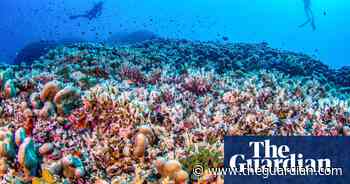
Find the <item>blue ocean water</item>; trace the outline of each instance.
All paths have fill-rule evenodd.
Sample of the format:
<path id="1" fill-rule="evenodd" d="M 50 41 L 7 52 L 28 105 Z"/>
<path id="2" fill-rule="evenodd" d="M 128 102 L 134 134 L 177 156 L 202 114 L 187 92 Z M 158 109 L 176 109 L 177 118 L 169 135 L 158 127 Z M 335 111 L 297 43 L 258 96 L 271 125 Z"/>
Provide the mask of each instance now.
<path id="1" fill-rule="evenodd" d="M 18 51 L 28 43 L 40 40 L 55 40 L 71 38 L 80 38 L 91 41 L 103 41 L 115 33 L 143 30 L 149 30 L 163 37 L 178 38 L 184 38 L 194 40 L 216 40 L 223 41 L 222 37 L 227 37 L 229 42 L 258 42 L 267 41 L 272 47 L 307 53 L 315 57 L 334 68 L 350 65 L 347 54 L 350 49 L 350 26 L 350 10 L 350 2 L 346 0 L 329 1 L 323 0 L 311 0 L 311 7 L 315 16 L 316 30 L 312 30 L 311 26 L 297 27 L 306 20 L 304 9 L 303 0 L 289 0 L 285 1 L 277 0 L 174 0 L 165 1 L 161 0 L 104 0 L 104 8 L 100 17 L 92 20 L 82 19 L 69 20 L 69 16 L 85 12 L 98 2 L 93 0 L 77 0 L 73 1 L 67 0 L 1 0 L 0 5 L 0 61 L 11 62 Z"/>

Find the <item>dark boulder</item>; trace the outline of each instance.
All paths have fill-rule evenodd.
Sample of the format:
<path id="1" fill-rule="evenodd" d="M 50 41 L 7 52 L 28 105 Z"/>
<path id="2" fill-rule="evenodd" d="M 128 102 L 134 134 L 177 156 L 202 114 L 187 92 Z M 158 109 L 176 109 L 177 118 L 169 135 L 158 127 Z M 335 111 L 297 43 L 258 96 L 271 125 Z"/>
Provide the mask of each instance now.
<path id="1" fill-rule="evenodd" d="M 25 63 L 29 65 L 33 63 L 33 61 L 37 60 L 38 59 L 42 56 L 46 54 L 50 50 L 60 45 L 67 45 L 79 42 L 83 42 L 83 40 L 78 38 L 65 38 L 67 39 L 63 39 L 56 41 L 52 41 L 44 40 L 40 41 L 32 42 L 26 45 L 17 53 L 15 58 L 11 64 L 16 64 Z"/>
<path id="2" fill-rule="evenodd" d="M 40 57 L 44 55 L 51 49 L 55 47 L 57 43 L 53 41 L 41 41 L 37 42 L 33 42 L 28 44 L 18 52 L 12 64 L 18 64 L 23 63 L 30 64 L 35 60 L 39 59 Z"/>

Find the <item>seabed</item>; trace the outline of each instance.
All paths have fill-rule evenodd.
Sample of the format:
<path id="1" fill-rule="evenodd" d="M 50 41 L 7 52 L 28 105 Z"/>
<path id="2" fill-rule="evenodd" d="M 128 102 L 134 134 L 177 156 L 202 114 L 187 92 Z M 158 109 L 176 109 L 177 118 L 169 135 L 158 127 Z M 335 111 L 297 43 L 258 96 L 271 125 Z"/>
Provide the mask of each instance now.
<path id="1" fill-rule="evenodd" d="M 55 48 L 31 64 L 13 65 L 0 65 L 1 104 L 0 109 L 0 171 L 3 183 L 31 183 L 40 184 L 63 183 L 91 184 L 124 183 L 223 183 L 222 178 L 207 174 L 201 177 L 195 177 L 190 173 L 195 165 L 200 164 L 206 167 L 221 167 L 223 163 L 223 139 L 225 135 L 261 135 L 284 136 L 312 135 L 321 136 L 350 136 L 350 117 L 349 113 L 350 93 L 350 68 L 332 70 L 320 62 L 304 54 L 285 51 L 271 48 L 265 43 L 260 44 L 199 42 L 185 40 L 155 39 L 136 44 L 120 46 L 111 46 L 95 43 L 76 43 Z"/>

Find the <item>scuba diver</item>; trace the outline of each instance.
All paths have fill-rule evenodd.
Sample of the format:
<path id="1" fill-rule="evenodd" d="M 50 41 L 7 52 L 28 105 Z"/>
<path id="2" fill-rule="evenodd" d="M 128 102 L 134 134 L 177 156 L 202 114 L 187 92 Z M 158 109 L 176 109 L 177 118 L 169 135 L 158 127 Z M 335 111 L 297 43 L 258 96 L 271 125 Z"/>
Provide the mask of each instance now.
<path id="1" fill-rule="evenodd" d="M 103 4 L 105 4 L 101 1 L 96 4 L 95 4 L 93 8 L 85 13 L 86 14 L 74 15 L 69 17 L 70 19 L 85 18 L 89 19 L 90 20 L 97 18 L 99 16 L 101 16 L 103 8 Z"/>
<path id="2" fill-rule="evenodd" d="M 315 19 L 314 21 L 314 16 L 313 12 L 311 8 L 311 0 L 303 0 L 304 6 L 304 10 L 307 18 L 306 22 L 300 25 L 299 27 L 303 27 L 308 24 L 310 24 L 313 30 L 315 31 L 316 30 Z"/>

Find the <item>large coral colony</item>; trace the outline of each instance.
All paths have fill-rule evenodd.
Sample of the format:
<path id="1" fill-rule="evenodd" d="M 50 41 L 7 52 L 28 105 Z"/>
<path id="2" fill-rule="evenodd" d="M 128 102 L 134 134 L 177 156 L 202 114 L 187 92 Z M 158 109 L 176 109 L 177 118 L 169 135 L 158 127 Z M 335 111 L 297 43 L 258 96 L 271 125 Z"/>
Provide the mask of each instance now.
<path id="1" fill-rule="evenodd" d="M 54 48 L 30 65 L 1 65 L 0 70 L 1 103 L 0 110 L 0 170 L 2 183 L 33 183 L 40 184 L 63 183 L 91 184 L 124 183 L 222 183 L 222 179 L 208 174 L 197 178 L 190 173 L 194 165 L 200 164 L 206 167 L 221 167 L 223 158 L 223 138 L 227 135 L 310 135 L 325 136 L 350 135 L 349 97 L 350 73 L 348 68 L 336 71 L 305 55 L 270 48 L 265 43 L 259 44 L 199 42 L 180 40 L 157 39 L 131 45 L 114 47 L 95 43 L 78 43 Z"/>

